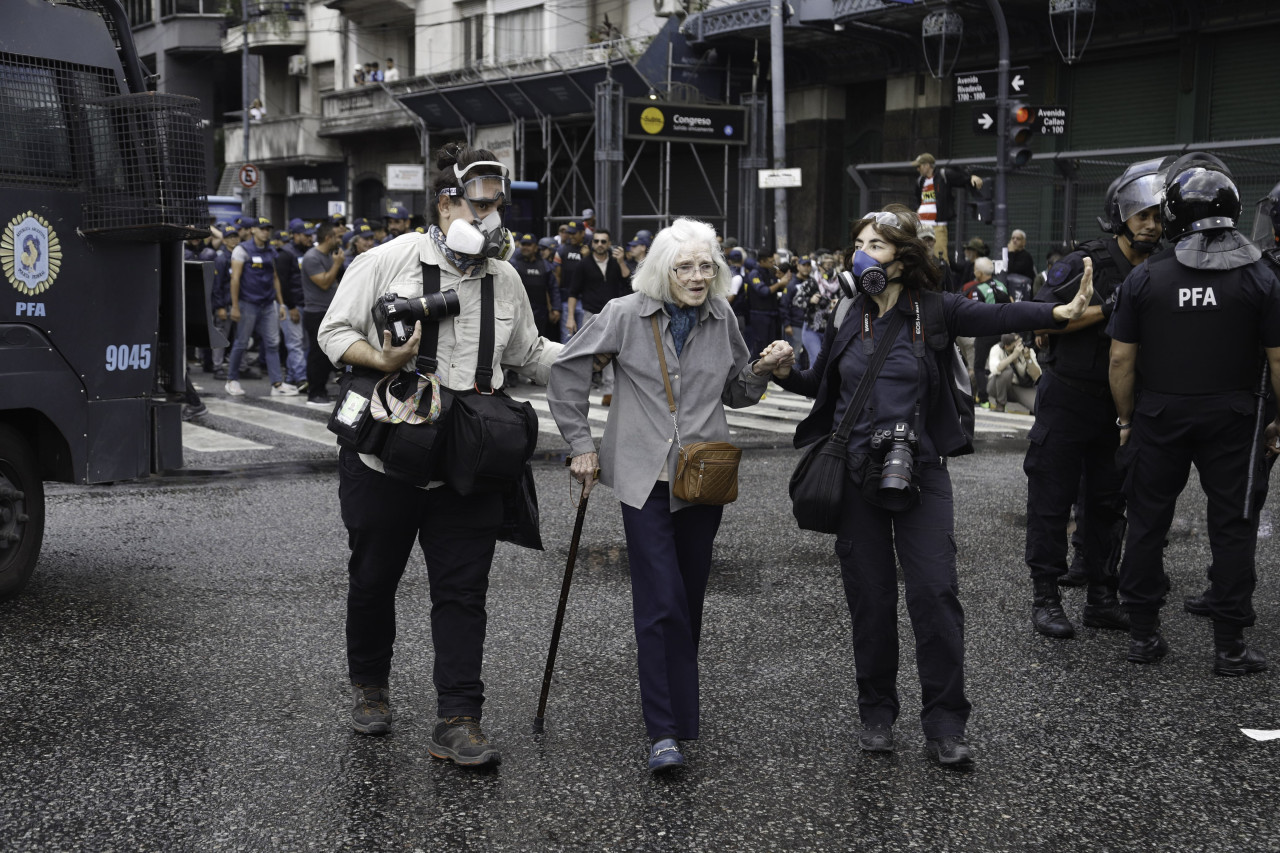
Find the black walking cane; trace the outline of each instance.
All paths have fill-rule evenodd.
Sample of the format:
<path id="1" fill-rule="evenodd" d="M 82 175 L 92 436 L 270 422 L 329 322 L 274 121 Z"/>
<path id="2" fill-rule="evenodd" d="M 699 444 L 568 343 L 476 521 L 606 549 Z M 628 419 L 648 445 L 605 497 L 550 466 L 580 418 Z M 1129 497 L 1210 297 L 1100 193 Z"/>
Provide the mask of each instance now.
<path id="1" fill-rule="evenodd" d="M 544 730 L 544 721 L 546 705 L 568 597 L 588 503 L 587 485 L 584 481 L 578 507 L 554 625 L 543 680 L 539 702 L 533 725 L 533 734 L 541 734 Z M 598 469 L 593 474 L 593 479 L 598 478 Z"/>

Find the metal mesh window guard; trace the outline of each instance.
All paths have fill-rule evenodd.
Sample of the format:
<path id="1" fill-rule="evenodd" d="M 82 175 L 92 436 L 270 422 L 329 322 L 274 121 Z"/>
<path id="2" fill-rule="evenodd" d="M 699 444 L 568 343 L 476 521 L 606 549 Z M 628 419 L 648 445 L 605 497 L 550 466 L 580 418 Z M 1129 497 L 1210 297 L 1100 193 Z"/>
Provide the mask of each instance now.
<path id="1" fill-rule="evenodd" d="M 152 241 L 180 238 L 204 233 L 208 217 L 204 185 L 204 153 L 198 100 L 178 95 L 143 93 L 113 97 L 82 105 L 83 119 L 92 157 L 87 190 L 84 231 L 126 239 Z"/>

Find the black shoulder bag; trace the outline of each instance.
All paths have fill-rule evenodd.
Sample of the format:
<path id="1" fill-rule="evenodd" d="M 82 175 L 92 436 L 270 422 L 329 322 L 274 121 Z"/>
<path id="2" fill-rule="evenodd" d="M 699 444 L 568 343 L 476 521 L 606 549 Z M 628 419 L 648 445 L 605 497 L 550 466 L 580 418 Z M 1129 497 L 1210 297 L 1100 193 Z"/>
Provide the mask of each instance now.
<path id="1" fill-rule="evenodd" d="M 506 491 L 524 476 L 525 465 L 536 450 L 538 425 L 536 413 L 530 403 L 513 400 L 501 389 L 492 389 L 495 334 L 494 284 L 491 275 L 486 275 L 482 282 L 482 311 L 475 386 L 473 391 L 448 393 L 453 397 L 450 415 L 447 448 L 442 458 L 441 473 L 443 480 L 461 495 Z"/>
<path id="2" fill-rule="evenodd" d="M 859 383 L 852 401 L 835 432 L 816 441 L 807 448 L 791 476 L 789 489 L 794 515 L 800 528 L 825 533 L 837 533 L 841 522 L 848 458 L 848 443 L 856 418 L 865 405 L 873 384 L 902 325 L 902 315 L 895 307 L 884 338 L 875 345 L 873 355 Z"/>

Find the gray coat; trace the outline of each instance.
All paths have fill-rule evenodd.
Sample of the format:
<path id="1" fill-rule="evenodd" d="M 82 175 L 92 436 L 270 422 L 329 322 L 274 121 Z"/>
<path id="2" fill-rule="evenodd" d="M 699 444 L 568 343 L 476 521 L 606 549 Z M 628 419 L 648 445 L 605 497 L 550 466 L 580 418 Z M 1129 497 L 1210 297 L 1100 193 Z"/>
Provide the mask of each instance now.
<path id="1" fill-rule="evenodd" d="M 742 408 L 758 402 L 767 387 L 769 376 L 756 377 L 751 369 L 751 358 L 728 302 L 720 297 L 712 297 L 700 308 L 699 319 L 686 340 L 681 357 L 677 357 L 664 304 L 639 292 L 609 301 L 598 315 L 591 317 L 566 345 L 552 367 L 547 400 L 561 433 L 574 456 L 596 451 L 587 416 L 593 357 L 596 353 L 614 354 L 615 388 L 600 452 L 601 482 L 611 487 L 622 504 L 641 508 L 665 468 L 667 480 L 674 480 L 679 455 L 649 317 L 657 315 L 676 405 L 680 439 L 685 445 L 701 441 L 728 441 L 729 432 L 723 406 Z M 678 510 L 690 504 L 671 496 L 671 510 Z"/>

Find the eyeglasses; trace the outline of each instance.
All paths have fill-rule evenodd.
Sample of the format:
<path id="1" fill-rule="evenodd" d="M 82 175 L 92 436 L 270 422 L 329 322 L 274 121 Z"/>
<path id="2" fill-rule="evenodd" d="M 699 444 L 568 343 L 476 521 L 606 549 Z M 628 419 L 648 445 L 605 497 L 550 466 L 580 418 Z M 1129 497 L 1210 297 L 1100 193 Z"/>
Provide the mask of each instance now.
<path id="1" fill-rule="evenodd" d="M 591 244 L 607 245 L 610 241 L 607 239 L 593 239 Z"/>
<path id="2" fill-rule="evenodd" d="M 871 220 L 880 225 L 900 228 L 901 224 L 898 216 L 891 212 L 879 211 L 881 212 L 869 212 L 863 215 L 863 219 Z"/>
<path id="3" fill-rule="evenodd" d="M 684 263 L 672 268 L 679 278 L 687 280 L 693 277 L 695 273 L 700 274 L 702 278 L 712 278 L 716 273 L 716 265 L 709 263 L 698 264 L 688 263 Z"/>

